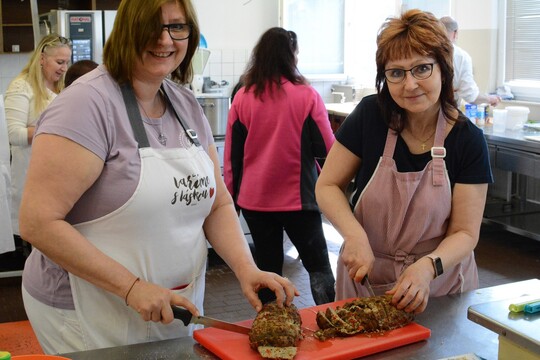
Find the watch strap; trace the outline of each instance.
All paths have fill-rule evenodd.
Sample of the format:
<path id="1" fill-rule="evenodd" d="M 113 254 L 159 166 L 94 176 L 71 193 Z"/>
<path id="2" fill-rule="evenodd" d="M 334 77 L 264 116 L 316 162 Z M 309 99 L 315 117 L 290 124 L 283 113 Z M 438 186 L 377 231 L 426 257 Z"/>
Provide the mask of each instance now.
<path id="1" fill-rule="evenodd" d="M 429 254 L 431 255 L 427 255 L 427 257 L 431 259 L 433 264 L 435 274 L 434 278 L 436 278 L 441 275 L 442 275 L 444 271 L 442 263 L 442 260 L 438 256 Z"/>

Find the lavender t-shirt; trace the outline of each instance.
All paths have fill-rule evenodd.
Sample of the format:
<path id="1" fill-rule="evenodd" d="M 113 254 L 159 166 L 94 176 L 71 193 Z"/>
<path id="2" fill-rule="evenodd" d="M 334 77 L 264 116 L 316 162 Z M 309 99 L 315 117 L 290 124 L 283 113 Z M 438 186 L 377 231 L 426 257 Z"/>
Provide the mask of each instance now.
<path id="1" fill-rule="evenodd" d="M 141 163 L 136 142 L 127 114 L 120 88 L 111 77 L 103 65 L 85 75 L 63 91 L 49 106 L 43 113 L 37 125 L 35 136 L 45 133 L 63 136 L 81 145 L 103 160 L 105 165 L 98 179 L 80 198 L 66 217 L 66 221 L 75 224 L 99 218 L 121 207 L 132 195 L 138 183 Z M 38 250 L 34 250 L 27 260 L 23 274 L 23 285 L 30 295 L 47 305 L 67 309 L 73 309 L 73 302 L 67 273 L 51 261 Z M 195 130 L 204 149 L 214 143 L 210 127 L 199 104 L 191 91 L 168 80 L 164 80 L 164 86 L 179 115 L 189 127 Z M 160 124 L 153 120 L 146 119 L 143 113 L 143 122 L 151 148 L 166 148 L 186 147 L 190 145 L 183 128 L 176 118 L 172 109 L 168 106 Z M 167 145 L 162 145 L 158 140 L 158 135 L 162 132 L 167 136 Z"/>

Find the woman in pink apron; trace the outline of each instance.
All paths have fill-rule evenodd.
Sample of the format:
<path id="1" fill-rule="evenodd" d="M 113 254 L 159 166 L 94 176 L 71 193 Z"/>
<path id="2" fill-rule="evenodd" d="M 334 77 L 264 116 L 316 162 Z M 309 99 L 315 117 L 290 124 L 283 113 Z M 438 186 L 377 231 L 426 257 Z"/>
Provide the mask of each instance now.
<path id="1" fill-rule="evenodd" d="M 445 30 L 433 14 L 411 9 L 399 18 L 390 19 L 382 25 L 378 37 L 376 86 L 379 93 L 363 99 L 338 130 L 335 143 L 328 156 L 317 184 L 317 199 L 323 212 L 344 238 L 344 242 L 338 259 L 336 279 L 336 299 L 370 295 L 362 281 L 367 275 L 375 294 L 392 294 L 394 305 L 409 312 L 420 313 L 426 308 L 429 297 L 461 292 L 477 288 L 478 276 L 473 251 L 478 241 L 488 183 L 492 182 L 487 146 L 482 132 L 457 109 L 452 90 L 452 45 L 447 38 Z M 344 192 L 354 178 L 355 190 L 351 195 Z"/>
<path id="2" fill-rule="evenodd" d="M 258 311 L 262 305 L 256 293 L 260 288 L 268 288 L 275 292 L 279 304 L 290 304 L 297 291 L 290 281 L 273 273 L 260 271 L 256 266 L 240 226 L 232 200 L 220 175 L 220 166 L 210 127 L 193 93 L 176 82 L 188 83 L 191 77 L 191 60 L 199 42 L 199 29 L 191 1 L 139 0 L 124 0 L 119 7 L 114 28 L 104 49 L 104 63 L 64 90 L 44 113 L 37 126 L 31 162 L 21 210 L 21 233 L 35 247 L 25 265 L 22 290 L 26 313 L 45 353 L 63 353 L 187 336 L 192 335 L 193 325 L 186 327 L 179 321 L 173 321 L 171 304 L 185 307 L 194 314 L 202 314 L 208 241 L 236 274 L 247 299 Z"/>

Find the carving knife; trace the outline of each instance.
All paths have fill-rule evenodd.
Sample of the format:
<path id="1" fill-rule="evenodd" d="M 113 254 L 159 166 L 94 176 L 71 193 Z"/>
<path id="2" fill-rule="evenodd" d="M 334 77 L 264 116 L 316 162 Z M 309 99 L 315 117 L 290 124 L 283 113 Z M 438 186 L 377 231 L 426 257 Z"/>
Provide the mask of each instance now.
<path id="1" fill-rule="evenodd" d="M 361 283 L 363 285 L 366 287 L 370 295 L 370 296 L 374 297 L 375 295 L 375 294 L 372 288 L 367 274 L 366 274 Z"/>
<path id="2" fill-rule="evenodd" d="M 249 334 L 250 328 L 232 323 L 219 320 L 204 316 L 200 316 L 196 317 L 192 315 L 192 313 L 185 309 L 177 306 L 171 305 L 174 314 L 174 318 L 181 320 L 187 327 L 190 323 L 203 325 L 206 327 L 213 327 L 228 331 L 244 334 Z"/>

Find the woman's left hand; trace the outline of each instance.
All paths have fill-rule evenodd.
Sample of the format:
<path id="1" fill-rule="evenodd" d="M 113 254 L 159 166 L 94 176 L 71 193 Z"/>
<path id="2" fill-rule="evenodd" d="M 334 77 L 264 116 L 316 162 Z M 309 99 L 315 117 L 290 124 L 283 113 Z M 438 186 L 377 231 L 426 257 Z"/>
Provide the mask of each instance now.
<path id="1" fill-rule="evenodd" d="M 428 258 L 422 258 L 408 267 L 401 275 L 393 288 L 386 293 L 393 295 L 392 303 L 399 309 L 402 309 L 407 312 L 417 314 L 422 312 L 426 309 L 429 298 L 430 290 L 430 283 L 433 278 L 432 264 L 427 262 Z"/>
<path id="2" fill-rule="evenodd" d="M 243 293 L 251 304 L 256 310 L 258 313 L 262 308 L 262 303 L 257 294 L 260 289 L 267 288 L 273 291 L 276 296 L 276 301 L 278 305 L 290 305 L 295 297 L 300 295 L 297 289 L 290 280 L 275 273 L 262 271 L 255 267 L 252 268 L 237 275 L 241 285 Z"/>

